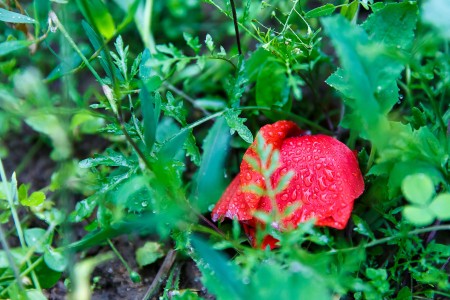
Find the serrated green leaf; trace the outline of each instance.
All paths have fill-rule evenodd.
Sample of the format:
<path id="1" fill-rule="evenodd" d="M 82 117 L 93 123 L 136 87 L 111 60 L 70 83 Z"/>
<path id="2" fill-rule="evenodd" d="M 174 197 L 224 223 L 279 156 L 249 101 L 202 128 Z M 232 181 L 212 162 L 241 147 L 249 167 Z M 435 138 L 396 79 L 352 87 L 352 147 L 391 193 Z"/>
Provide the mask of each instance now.
<path id="1" fill-rule="evenodd" d="M 88 168 L 95 167 L 99 165 L 112 166 L 119 166 L 131 168 L 136 164 L 121 152 L 117 152 L 110 148 L 105 149 L 105 154 L 94 154 L 94 158 L 90 158 L 80 161 L 79 166 L 82 168 Z"/>
<path id="2" fill-rule="evenodd" d="M 403 211 L 403 215 L 407 221 L 416 226 L 425 226 L 429 225 L 433 222 L 435 218 L 433 214 L 429 211 L 427 207 L 420 207 L 409 205 L 408 205 L 404 207 Z"/>
<path id="3" fill-rule="evenodd" d="M 207 36 L 206 34 L 205 43 L 207 47 L 210 52 L 213 52 L 215 48 L 214 41 L 213 41 L 211 36 L 208 32 Z"/>
<path id="4" fill-rule="evenodd" d="M 431 199 L 434 193 L 434 185 L 432 180 L 426 175 L 422 173 L 417 173 L 419 174 L 410 175 L 405 178 L 402 183 L 402 191 L 405 197 L 409 202 L 420 205 L 424 205 L 428 203 Z"/>
<path id="5" fill-rule="evenodd" d="M 195 165 L 199 166 L 201 161 L 200 155 L 200 151 L 197 145 L 195 137 L 193 134 L 193 129 L 189 130 L 189 133 L 183 147 L 186 151 L 191 160 Z"/>
<path id="6" fill-rule="evenodd" d="M 450 193 L 441 193 L 433 200 L 429 206 L 429 208 L 439 220 L 446 221 L 450 220 Z"/>
<path id="7" fill-rule="evenodd" d="M 239 116 L 240 112 L 239 110 L 230 109 L 230 110 L 225 111 L 224 116 L 232 134 L 237 131 L 239 135 L 242 139 L 248 143 L 252 143 L 253 141 L 253 135 L 246 125 L 244 125 L 244 122 L 248 119 L 244 118 L 240 118 Z"/>
<path id="8" fill-rule="evenodd" d="M 24 15 L 1 8 L 0 9 L 0 21 L 3 21 L 9 23 L 36 23 L 36 21 L 28 16 Z"/>
<path id="9" fill-rule="evenodd" d="M 199 39 L 198 37 L 194 37 L 190 34 L 185 32 L 183 32 L 183 37 L 185 40 L 188 46 L 193 50 L 196 55 L 198 55 L 201 49 L 201 44 L 199 43 Z"/>
<path id="10" fill-rule="evenodd" d="M 325 16 L 327 16 L 331 14 L 335 11 L 336 8 L 337 7 L 330 3 L 328 3 L 320 7 L 318 7 L 309 11 L 305 14 L 305 18 L 315 18 Z"/>
<path id="11" fill-rule="evenodd" d="M 388 3 L 381 9 L 371 14 L 362 26 L 368 34 L 370 39 L 378 43 L 382 43 L 387 46 L 394 47 L 398 49 L 408 49 L 411 45 L 414 35 L 414 30 L 416 26 L 418 11 L 417 4 L 410 1 L 406 1 L 401 3 Z"/>
<path id="12" fill-rule="evenodd" d="M 236 108 L 240 106 L 240 100 L 244 91 L 245 91 L 245 87 L 248 81 L 246 68 L 245 65 L 245 61 L 241 58 L 239 58 L 238 69 L 237 73 L 235 77 L 230 78 L 228 85 L 227 84 L 226 89 L 229 99 L 229 107 Z"/>
<path id="13" fill-rule="evenodd" d="M 141 267 L 152 264 L 153 263 L 160 258 L 164 256 L 164 252 L 159 243 L 155 242 L 146 242 L 144 245 L 136 250 L 136 262 L 138 263 L 139 267 Z"/>
<path id="14" fill-rule="evenodd" d="M 387 131 L 389 127 L 388 119 L 383 113 L 379 103 L 375 97 L 375 93 L 380 85 L 379 79 L 386 83 L 390 86 L 391 81 L 381 76 L 391 72 L 393 67 L 398 73 L 403 68 L 397 64 L 389 65 L 385 68 L 387 61 L 391 61 L 392 59 L 383 54 L 383 50 L 370 43 L 367 35 L 361 28 L 351 24 L 341 15 L 321 19 L 323 24 L 334 45 L 339 56 L 342 67 L 337 73 L 332 75 L 326 82 L 332 86 L 339 84 L 339 89 L 345 96 L 348 104 L 353 110 L 358 118 L 359 123 L 352 126 L 355 130 L 361 130 L 369 136 L 373 143 L 381 147 L 386 141 L 386 137 L 382 134 Z M 395 76 L 391 74 L 389 79 Z M 396 79 L 399 73 L 395 75 Z"/>

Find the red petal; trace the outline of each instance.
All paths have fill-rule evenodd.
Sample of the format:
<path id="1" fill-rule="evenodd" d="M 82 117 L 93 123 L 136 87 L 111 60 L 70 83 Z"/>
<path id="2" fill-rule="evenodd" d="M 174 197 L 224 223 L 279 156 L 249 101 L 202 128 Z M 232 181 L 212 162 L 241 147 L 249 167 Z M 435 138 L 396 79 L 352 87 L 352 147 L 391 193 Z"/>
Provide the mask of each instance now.
<path id="1" fill-rule="evenodd" d="M 364 182 L 356 159 L 353 153 L 346 145 L 331 137 L 323 135 L 314 135 L 289 138 L 285 140 L 281 148 L 281 167 L 274 173 L 271 184 L 276 185 L 283 174 L 291 170 L 296 172 L 288 187 L 276 197 L 278 208 L 282 211 L 293 204 L 302 205 L 282 221 L 285 227 L 297 227 L 298 223 L 303 222 L 311 218 L 317 218 L 316 224 L 341 229 L 345 227 L 352 211 L 354 200 L 361 195 L 364 189 Z M 269 199 L 263 199 L 260 204 L 259 209 L 268 212 L 272 209 Z"/>
<path id="2" fill-rule="evenodd" d="M 232 219 L 236 217 L 239 220 L 247 220 L 252 218 L 252 214 L 253 212 L 247 204 L 244 197 L 244 193 L 240 190 L 241 188 L 240 175 L 239 173 L 233 180 L 227 188 L 223 194 L 219 201 L 215 206 L 212 212 L 212 220 L 216 221 L 219 219 L 228 218 Z"/>
<path id="3" fill-rule="evenodd" d="M 303 132 L 296 124 L 290 121 L 279 121 L 273 124 L 264 126 L 260 129 L 259 134 L 262 134 L 267 145 L 271 144 L 273 146 L 273 150 L 281 148 L 283 142 L 286 138 L 302 134 Z M 256 185 L 263 189 L 265 189 L 264 179 L 260 173 L 256 171 L 247 163 L 246 159 L 249 157 L 259 160 L 255 150 L 254 149 L 257 145 L 257 140 L 255 140 L 249 149 L 245 153 L 240 167 L 241 181 L 241 186 Z M 247 203 L 252 210 L 257 210 L 261 197 L 251 192 L 246 192 L 244 196 Z"/>

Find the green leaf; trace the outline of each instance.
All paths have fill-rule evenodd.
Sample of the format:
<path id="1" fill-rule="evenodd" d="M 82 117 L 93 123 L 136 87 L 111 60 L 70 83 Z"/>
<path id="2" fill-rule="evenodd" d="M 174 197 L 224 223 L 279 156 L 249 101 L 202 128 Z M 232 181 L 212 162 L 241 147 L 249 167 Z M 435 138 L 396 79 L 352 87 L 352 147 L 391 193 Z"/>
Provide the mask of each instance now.
<path id="1" fill-rule="evenodd" d="M 25 48 L 29 46 L 34 43 L 32 41 L 24 40 L 14 40 L 10 41 L 7 41 L 0 43 L 0 57 L 4 56 L 14 51 L 19 50 Z"/>
<path id="2" fill-rule="evenodd" d="M 289 266 L 284 267 L 272 261 L 268 260 L 257 264 L 256 269 L 252 274 L 250 278 L 250 283 L 246 290 L 246 296 L 240 299 L 315 299 L 332 300 L 331 296 L 325 280 L 318 271 L 313 268 L 303 261 L 300 266 L 296 266 L 297 262 L 291 262 Z"/>
<path id="3" fill-rule="evenodd" d="M 355 0 L 348 4 L 341 7 L 340 14 L 350 21 L 352 21 L 355 17 L 359 7 L 359 1 L 357 0 Z"/>
<path id="4" fill-rule="evenodd" d="M 50 241 L 49 237 L 47 237 L 44 241 L 44 239 L 46 232 L 44 229 L 40 228 L 32 228 L 24 230 L 24 237 L 26 242 L 29 247 L 35 247 L 37 253 L 42 253 L 44 252 L 44 248 Z"/>
<path id="5" fill-rule="evenodd" d="M 274 106 L 282 107 L 289 106 L 289 85 L 287 84 L 288 80 L 286 73 L 286 67 L 277 62 L 273 61 L 268 61 L 263 65 L 258 74 L 256 85 L 256 101 L 257 105 L 269 107 Z"/>
<path id="6" fill-rule="evenodd" d="M 431 199 L 434 193 L 434 185 L 432 180 L 426 175 L 422 173 L 417 173 L 419 174 L 410 175 L 405 178 L 402 183 L 402 191 L 405 197 L 409 202 L 420 205 L 424 205 L 428 203 Z"/>
<path id="7" fill-rule="evenodd" d="M 414 37 L 414 30 L 416 26 L 418 11 L 417 4 L 410 1 L 406 1 L 401 3 L 388 3 L 381 9 L 371 14 L 362 26 L 368 34 L 370 39 L 378 43 L 383 43 L 384 45 L 394 47 L 398 49 L 406 49 L 410 48 Z"/>
<path id="8" fill-rule="evenodd" d="M 245 90 L 246 85 L 248 81 L 246 68 L 244 60 L 241 58 L 239 58 L 238 69 L 236 76 L 231 78 L 228 83 L 226 87 L 226 91 L 229 98 L 229 107 L 236 108 L 240 106 L 240 102 L 242 95 Z"/>
<path id="9" fill-rule="evenodd" d="M 333 13 L 337 7 L 332 4 L 328 3 L 328 4 L 323 5 L 325 6 L 318 7 L 307 12 L 304 17 L 307 18 L 315 18 L 329 15 Z"/>
<path id="10" fill-rule="evenodd" d="M 375 239 L 375 237 L 372 231 L 366 221 L 358 216 L 354 214 L 351 216 L 355 226 L 354 228 L 354 232 L 355 231 L 372 239 Z"/>
<path id="11" fill-rule="evenodd" d="M 95 167 L 99 165 L 110 166 L 119 166 L 131 168 L 135 165 L 135 161 L 133 161 L 122 153 L 121 152 L 117 152 L 110 148 L 105 149 L 105 154 L 94 154 L 94 158 L 90 158 L 80 161 L 79 166 L 82 168 L 88 168 Z"/>
<path id="12" fill-rule="evenodd" d="M 208 32 L 207 36 L 206 34 L 205 43 L 207 47 L 210 52 L 213 52 L 215 48 L 214 41 L 213 41 L 211 36 Z"/>
<path id="13" fill-rule="evenodd" d="M 213 248 L 200 238 L 193 236 L 191 242 L 196 254 L 194 258 L 202 274 L 201 280 L 208 290 L 212 293 L 219 296 L 220 299 L 245 299 L 244 295 L 245 287 L 240 278 L 240 271 L 237 265 L 235 265 L 232 261 L 228 261 L 222 254 L 212 249 Z"/>
<path id="14" fill-rule="evenodd" d="M 43 192 L 37 191 L 38 192 L 33 192 L 30 196 L 25 199 L 23 199 L 20 203 L 25 206 L 34 207 L 38 206 L 44 202 L 46 198 L 46 196 Z"/>
<path id="15" fill-rule="evenodd" d="M 153 263 L 160 258 L 164 256 L 164 252 L 159 243 L 155 242 L 146 242 L 144 245 L 136 250 L 136 262 L 138 263 L 139 267 L 141 267 L 152 264 Z"/>
<path id="16" fill-rule="evenodd" d="M 47 266 L 51 269 L 58 272 L 63 272 L 67 267 L 69 263 L 68 255 L 59 250 L 56 250 L 48 246 L 45 250 L 44 256 L 44 260 Z"/>
<path id="17" fill-rule="evenodd" d="M 141 107 L 143 116 L 144 128 L 144 137 L 147 149 L 151 150 L 155 141 L 156 137 L 156 132 L 159 120 L 160 113 L 161 99 L 159 94 L 153 95 L 148 91 L 147 86 L 143 84 L 141 87 L 140 97 L 141 101 Z M 151 83 L 151 80 L 147 81 Z"/>
<path id="18" fill-rule="evenodd" d="M 450 14 L 450 8 L 449 4 L 447 0 L 430 0 L 423 2 L 422 9 L 422 17 L 423 21 L 430 24 L 434 26 L 442 36 L 448 40 L 450 40 L 450 20 L 448 17 Z"/>
<path id="19" fill-rule="evenodd" d="M 441 193 L 433 200 L 429 206 L 429 208 L 435 215 L 439 220 L 446 221 L 450 220 L 450 193 Z"/>
<path id="20" fill-rule="evenodd" d="M 403 211 L 403 215 L 407 221 L 416 226 L 425 226 L 429 225 L 433 222 L 435 218 L 433 214 L 429 211 L 427 207 L 420 207 L 409 205 L 408 205 L 404 207 Z"/>
<path id="21" fill-rule="evenodd" d="M 34 23 L 37 22 L 33 19 L 27 16 L 21 14 L 6 10 L 7 9 L 0 8 L 0 21 L 2 21 L 10 23 Z"/>
<path id="22" fill-rule="evenodd" d="M 116 27 L 113 18 L 109 12 L 107 7 L 103 1 L 99 0 L 77 0 L 78 5 L 81 11 L 84 16 L 105 39 L 109 39 L 113 37 L 116 31 Z"/>
<path id="23" fill-rule="evenodd" d="M 205 138 L 203 146 L 203 155 L 196 179 L 196 207 L 202 212 L 206 212 L 210 205 L 217 202 L 221 195 L 225 187 L 224 176 L 224 172 L 231 136 L 229 132 L 229 127 L 227 126 L 223 117 L 217 119 Z"/>
<path id="24" fill-rule="evenodd" d="M 62 160 L 68 158 L 72 153 L 72 146 L 68 136 L 67 132 L 62 123 L 55 115 L 43 113 L 39 113 L 41 114 L 31 116 L 26 118 L 25 121 L 28 125 L 38 132 L 40 132 L 50 137 L 53 144 L 54 149 L 51 154 L 51 157 L 56 160 Z"/>
<path id="25" fill-rule="evenodd" d="M 197 37 L 194 38 L 191 34 L 184 32 L 183 33 L 183 37 L 190 48 L 193 49 L 195 54 L 198 55 L 200 51 L 202 46 L 201 45 L 199 42 L 199 38 Z"/>
<path id="26" fill-rule="evenodd" d="M 230 133 L 233 134 L 237 131 L 239 135 L 242 139 L 248 143 L 252 143 L 253 141 L 253 136 L 251 132 L 245 124 L 243 123 L 248 119 L 244 118 L 240 118 L 239 115 L 242 111 L 234 109 L 228 109 L 224 114 L 227 123 L 230 128 Z"/>
<path id="27" fill-rule="evenodd" d="M 347 103 L 356 113 L 360 122 L 351 127 L 357 130 L 361 130 L 366 133 L 373 143 L 381 147 L 385 142 L 386 138 L 382 133 L 387 131 L 389 125 L 386 116 L 383 115 L 381 108 L 374 94 L 377 89 L 378 85 L 377 79 L 378 75 L 371 73 L 385 71 L 383 64 L 379 65 L 385 57 L 380 54 L 381 50 L 371 45 L 366 33 L 361 28 L 351 24 L 341 15 L 324 18 L 322 22 L 326 31 L 332 40 L 338 54 L 343 70 L 339 70 L 326 81 L 330 86 L 334 86 L 346 96 Z"/>

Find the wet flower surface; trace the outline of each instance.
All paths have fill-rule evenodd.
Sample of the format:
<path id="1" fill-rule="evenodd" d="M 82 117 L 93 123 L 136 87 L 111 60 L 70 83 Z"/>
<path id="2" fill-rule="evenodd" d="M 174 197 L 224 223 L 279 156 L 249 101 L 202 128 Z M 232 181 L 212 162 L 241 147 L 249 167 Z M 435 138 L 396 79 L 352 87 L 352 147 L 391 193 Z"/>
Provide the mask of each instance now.
<path id="1" fill-rule="evenodd" d="M 343 229 L 347 223 L 352 211 L 354 200 L 361 195 L 364 189 L 364 183 L 355 154 L 344 144 L 330 136 L 322 135 L 306 135 L 295 123 L 288 121 L 279 121 L 274 124 L 263 126 L 258 134 L 262 135 L 267 145 L 272 145 L 273 149 L 279 151 L 279 166 L 271 176 L 270 181 L 272 187 L 276 187 L 283 176 L 289 171 L 293 171 L 293 175 L 287 187 L 275 196 L 276 206 L 282 218 L 279 224 L 271 224 L 274 228 L 281 231 L 294 228 L 300 223 L 315 217 L 316 225 Z M 237 218 L 243 226 L 252 243 L 255 244 L 255 229 L 258 223 L 264 224 L 254 217 L 254 212 L 259 211 L 269 213 L 273 212 L 273 202 L 266 194 L 262 195 L 242 188 L 253 185 L 267 192 L 264 178 L 258 170 L 254 170 L 248 162 L 248 157 L 261 161 L 256 152 L 256 139 L 246 152 L 240 167 L 240 172 L 232 181 L 213 210 L 211 218 L 215 221 L 225 218 Z M 271 237 L 266 237 L 263 242 L 263 246 L 268 245 L 273 248 L 277 240 Z M 294 207 L 294 211 L 288 215 L 284 214 L 288 207 Z"/>

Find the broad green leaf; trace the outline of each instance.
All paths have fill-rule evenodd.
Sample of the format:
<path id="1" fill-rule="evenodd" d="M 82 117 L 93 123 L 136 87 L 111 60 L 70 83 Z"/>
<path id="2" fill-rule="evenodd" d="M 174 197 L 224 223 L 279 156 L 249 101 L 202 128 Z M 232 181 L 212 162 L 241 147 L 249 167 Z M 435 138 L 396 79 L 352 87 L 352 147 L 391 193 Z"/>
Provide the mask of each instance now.
<path id="1" fill-rule="evenodd" d="M 189 130 L 183 129 L 180 130 L 180 131 L 165 141 L 163 143 L 160 149 L 159 148 L 158 156 L 162 163 L 163 162 L 167 162 L 173 160 L 177 153 L 182 149 L 187 137 L 189 133 Z"/>
<path id="2" fill-rule="evenodd" d="M 422 17 L 423 21 L 430 24 L 434 26 L 442 36 L 448 40 L 450 40 L 450 18 L 447 17 L 450 15 L 450 6 L 447 0 L 429 0 L 422 2 Z"/>
<path id="3" fill-rule="evenodd" d="M 6 10 L 7 9 L 0 8 L 0 21 L 2 21 L 10 23 L 34 23 L 37 22 L 33 19 L 27 16 L 21 14 Z"/>
<path id="4" fill-rule="evenodd" d="M 141 87 L 140 97 L 141 101 L 141 107 L 143 116 L 144 128 L 144 136 L 147 149 L 151 150 L 155 141 L 156 135 L 156 131 L 159 120 L 161 99 L 160 99 L 159 94 L 153 95 L 149 92 L 145 84 L 142 84 Z"/>
<path id="5" fill-rule="evenodd" d="M 250 283 L 246 290 L 246 295 L 243 299 L 316 299 L 331 300 L 332 298 L 329 289 L 327 288 L 326 281 L 319 272 L 302 262 L 297 271 L 292 271 L 296 264 L 291 262 L 292 266 L 286 268 L 276 263 L 268 260 L 258 264 L 255 269 L 250 278 Z M 286 272 L 290 273 L 286 277 Z"/>
<path id="6" fill-rule="evenodd" d="M 439 220 L 446 221 L 450 220 L 450 193 L 441 193 L 433 200 L 429 206 L 430 209 L 435 215 Z"/>
<path id="7" fill-rule="evenodd" d="M 244 299 L 245 287 L 241 280 L 239 267 L 233 262 L 228 260 L 220 253 L 215 250 L 206 242 L 200 238 L 193 236 L 191 242 L 195 252 L 194 260 L 195 260 L 202 274 L 201 280 L 208 290 L 220 299 L 228 299 L 232 300 L 237 299 Z"/>
<path id="8" fill-rule="evenodd" d="M 229 132 L 229 128 L 226 124 L 225 119 L 222 117 L 217 119 L 212 127 L 209 131 L 207 136 L 204 141 L 203 148 L 203 154 L 196 180 L 196 207 L 202 212 L 206 212 L 210 205 L 217 202 L 221 195 L 225 186 L 224 179 L 224 172 L 229 146 L 231 136 Z"/>
<path id="9" fill-rule="evenodd" d="M 408 205 L 404 207 L 403 211 L 403 215 L 407 221 L 416 226 L 425 226 L 429 225 L 433 222 L 435 218 L 433 214 L 431 213 L 427 207 L 420 207 L 409 205 Z"/>
<path id="10" fill-rule="evenodd" d="M 144 245 L 136 250 L 136 262 L 138 263 L 139 267 L 141 267 L 152 264 L 153 263 L 160 258 L 164 256 L 164 252 L 159 243 L 155 242 L 146 242 Z"/>
<path id="11" fill-rule="evenodd" d="M 47 300 L 48 298 L 44 295 L 42 291 L 34 289 L 28 289 L 27 291 L 26 289 L 26 294 L 28 298 L 28 299 L 39 300 Z"/>
<path id="12" fill-rule="evenodd" d="M 28 117 L 25 120 L 26 123 L 35 130 L 49 136 L 52 142 L 54 149 L 51 154 L 51 157 L 56 160 L 62 160 L 68 158 L 72 153 L 72 146 L 68 136 L 66 130 L 61 121 L 54 115 L 50 114 L 40 113 L 40 114 Z"/>
<path id="13" fill-rule="evenodd" d="M 26 198 L 19 202 L 25 206 L 34 207 L 38 206 L 44 202 L 46 198 L 45 194 L 43 192 L 37 191 L 38 192 L 34 192 Z"/>
<path id="14" fill-rule="evenodd" d="M 14 40 L 10 41 L 7 41 L 0 43 L 0 57 L 4 56 L 14 51 L 22 49 L 27 47 L 34 43 L 32 42 L 34 41 L 22 40 Z"/>
<path id="15" fill-rule="evenodd" d="M 286 73 L 286 67 L 277 62 L 273 61 L 267 61 L 261 68 L 258 74 L 256 85 L 256 101 L 257 105 L 269 107 L 274 106 L 282 107 L 289 106 L 289 85 L 287 84 L 288 80 Z"/>
<path id="16" fill-rule="evenodd" d="M 416 2 L 406 1 L 401 3 L 389 3 L 383 8 L 371 14 L 366 21 L 362 25 L 368 34 L 370 39 L 375 42 L 384 44 L 399 49 L 408 49 L 411 45 L 414 35 L 414 30 L 416 26 L 418 11 Z"/>
<path id="17" fill-rule="evenodd" d="M 347 103 L 356 113 L 359 118 L 360 124 L 355 125 L 358 130 L 363 130 L 375 145 L 382 146 L 385 142 L 386 138 L 381 134 L 387 131 L 389 125 L 386 116 L 383 115 L 379 104 L 376 99 L 374 94 L 377 88 L 377 82 L 373 80 L 376 74 L 371 74 L 372 70 L 378 70 L 382 69 L 376 59 L 380 60 L 380 51 L 370 44 L 367 34 L 361 28 L 351 24 L 341 15 L 324 18 L 322 22 L 327 33 L 330 36 L 338 54 L 342 67 L 342 69 L 338 75 L 333 74 L 326 82 L 332 86 L 340 81 L 345 88 L 343 93 L 347 98 Z M 371 52 L 362 55 L 366 50 Z M 345 94 L 350 91 L 350 95 Z"/>
<path id="18" fill-rule="evenodd" d="M 245 124 L 243 123 L 248 119 L 244 118 L 240 118 L 239 115 L 241 111 L 234 109 L 228 109 L 224 114 L 227 123 L 230 128 L 230 133 L 233 134 L 237 131 L 239 135 L 244 141 L 248 143 L 252 143 L 253 141 L 253 136 L 251 132 Z"/>
<path id="19" fill-rule="evenodd" d="M 420 205 L 424 205 L 428 203 L 431 199 L 434 193 L 434 186 L 433 181 L 426 175 L 421 173 L 417 173 L 419 174 L 410 175 L 405 178 L 402 183 L 402 191 L 405 197 L 409 202 Z"/>
<path id="20" fill-rule="evenodd" d="M 354 0 L 349 4 L 347 4 L 341 7 L 340 14 L 350 21 L 352 21 L 355 17 L 359 7 L 359 0 Z"/>
<path id="21" fill-rule="evenodd" d="M 85 18 L 92 24 L 105 39 L 109 39 L 113 37 L 116 31 L 114 21 L 106 5 L 103 1 L 99 0 L 77 0 L 78 5 Z"/>
<path id="22" fill-rule="evenodd" d="M 325 16 L 332 14 L 335 10 L 336 8 L 337 7 L 330 3 L 328 3 L 320 7 L 318 7 L 309 11 L 305 14 L 305 18 L 315 18 Z"/>
<path id="23" fill-rule="evenodd" d="M 24 260 L 28 250 L 30 250 L 26 248 L 10 248 L 9 250 L 9 254 L 16 265 L 22 263 Z M 0 269 L 5 269 L 10 268 L 10 262 L 8 258 L 8 254 L 4 249 L 0 249 Z"/>
<path id="24" fill-rule="evenodd" d="M 46 246 L 50 241 L 49 237 L 48 236 L 44 239 L 46 232 L 44 229 L 40 228 L 32 228 L 24 230 L 24 237 L 27 244 L 30 248 L 35 246 L 35 252 L 39 253 L 43 253 Z"/>
<path id="25" fill-rule="evenodd" d="M 49 74 L 46 79 L 52 81 L 57 79 L 67 74 L 68 74 L 78 67 L 79 67 L 82 62 L 82 60 L 78 53 L 74 52 L 65 57 L 65 60 L 60 62 Z M 80 49 L 83 54 L 83 55 L 88 56 L 92 54 L 92 49 L 88 47 L 82 46 L 81 44 Z"/>
<path id="26" fill-rule="evenodd" d="M 47 266 L 51 269 L 58 272 L 63 272 L 67 267 L 69 263 L 69 261 L 68 254 L 56 249 L 50 248 L 52 247 L 48 247 L 45 249 L 44 256 L 44 260 Z"/>

